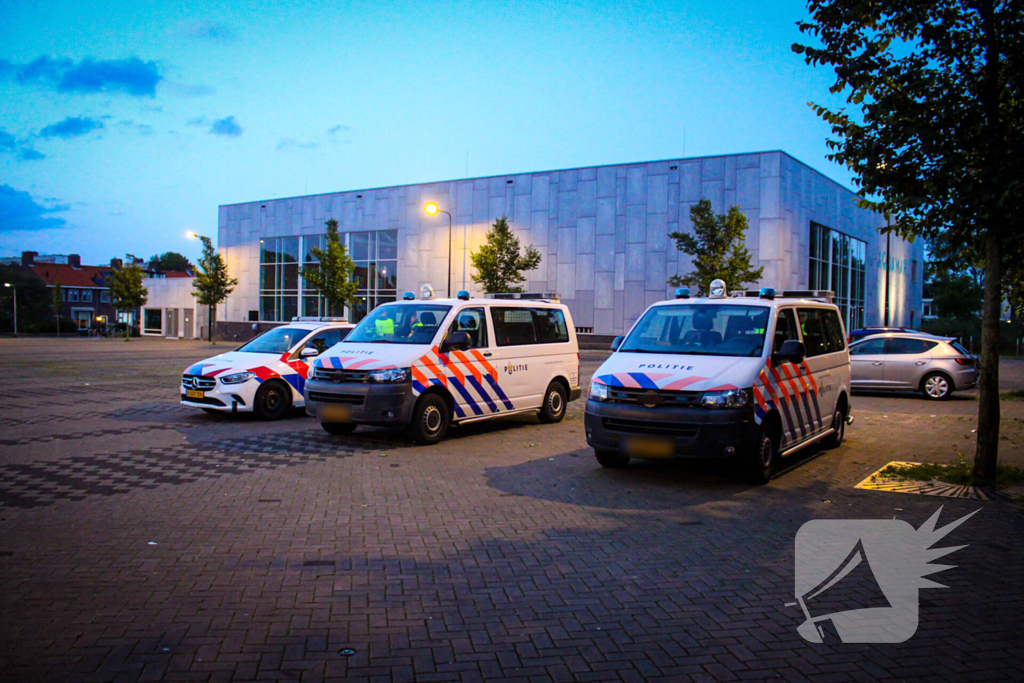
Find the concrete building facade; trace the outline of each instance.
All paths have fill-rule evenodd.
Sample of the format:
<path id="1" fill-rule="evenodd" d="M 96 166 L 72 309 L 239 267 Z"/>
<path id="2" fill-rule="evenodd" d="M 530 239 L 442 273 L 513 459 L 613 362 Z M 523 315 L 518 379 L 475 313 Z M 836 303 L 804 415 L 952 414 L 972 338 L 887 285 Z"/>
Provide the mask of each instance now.
<path id="1" fill-rule="evenodd" d="M 446 293 L 451 249 L 452 292 L 463 288 L 475 293 L 468 254 L 478 249 L 495 219 L 505 216 L 523 244 L 535 245 L 544 257 L 539 269 L 526 273 L 528 290 L 560 293 L 580 330 L 602 334 L 623 334 L 649 304 L 673 295 L 667 278 L 691 270 L 690 258 L 677 250 L 669 232 L 692 230 L 688 209 L 699 200 L 707 197 L 718 214 L 737 204 L 750 221 L 745 244 L 764 273 L 759 285 L 785 289 L 834 289 L 849 328 L 884 321 L 887 239 L 877 231 L 884 223 L 882 216 L 857 207 L 854 193 L 785 153 L 767 152 L 612 165 L 407 185 L 219 206 L 219 247 L 238 286 L 218 313 L 221 321 L 271 322 L 290 319 L 292 315 L 324 315 L 323 302 L 296 274 L 310 260 L 309 247 L 321 243 L 325 221 L 335 218 L 357 263 L 364 302 L 352 317 L 359 317 L 364 310 L 431 283 L 440 297 Z M 890 323 L 915 327 L 922 316 L 923 246 L 892 237 L 889 249 Z M 422 207 L 431 200 L 452 215 L 451 240 L 445 215 L 427 216 Z"/>

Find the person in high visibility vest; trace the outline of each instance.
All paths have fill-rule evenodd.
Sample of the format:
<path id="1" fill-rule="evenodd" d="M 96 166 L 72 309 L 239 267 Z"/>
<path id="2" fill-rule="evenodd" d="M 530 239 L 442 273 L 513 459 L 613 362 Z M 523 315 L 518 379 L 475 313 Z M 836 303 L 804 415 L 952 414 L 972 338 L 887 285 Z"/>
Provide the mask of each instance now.
<path id="1" fill-rule="evenodd" d="M 388 317 L 386 311 L 382 317 L 377 319 L 375 322 L 376 333 L 381 336 L 388 335 L 393 335 L 395 327 L 394 320 Z"/>

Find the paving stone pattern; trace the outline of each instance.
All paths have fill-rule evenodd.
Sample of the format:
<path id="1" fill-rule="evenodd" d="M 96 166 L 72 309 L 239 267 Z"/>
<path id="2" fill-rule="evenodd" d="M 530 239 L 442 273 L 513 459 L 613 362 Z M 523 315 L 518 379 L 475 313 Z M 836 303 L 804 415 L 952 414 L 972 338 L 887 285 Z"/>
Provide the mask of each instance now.
<path id="1" fill-rule="evenodd" d="M 603 470 L 584 447 L 578 406 L 561 425 L 548 426 L 526 417 L 459 429 L 441 447 L 421 448 L 383 430 L 360 431 L 347 439 L 326 435 L 312 420 L 299 416 L 274 424 L 186 411 L 175 405 L 173 375 L 199 352 L 167 343 L 132 345 L 133 353 L 165 354 L 171 388 L 134 405 L 129 394 L 110 392 L 101 404 L 38 407 L 52 422 L 18 426 L 34 410 L 5 410 L 0 472 L 0 679 L 15 681 L 319 681 L 742 681 L 987 681 L 1024 679 L 1020 617 L 1024 612 L 1024 516 L 1018 502 L 951 500 L 854 489 L 859 479 L 840 466 L 845 458 L 869 459 L 854 424 L 850 444 L 838 450 L 807 454 L 766 487 L 754 488 L 736 479 L 728 466 L 643 463 L 623 471 Z M 932 577 L 949 588 L 922 590 L 919 631 L 899 645 L 811 645 L 795 632 L 804 617 L 793 603 L 793 538 L 804 521 L 820 518 L 901 518 L 919 526 L 943 503 L 941 525 L 981 507 L 981 512 L 945 539 L 943 545 L 968 545 L 943 562 L 957 566 Z M 863 586 L 838 586 L 829 599 L 858 598 Z M 33 377 L 45 387 L 59 387 L 60 378 L 39 371 Z M 49 433 L 73 434 L 72 441 L 39 442 Z M 79 449 L 54 455 L 45 449 L 71 443 Z M 90 430 L 75 427 L 78 414 L 89 415 Z M 4 372 L 0 389 L 19 380 Z"/>

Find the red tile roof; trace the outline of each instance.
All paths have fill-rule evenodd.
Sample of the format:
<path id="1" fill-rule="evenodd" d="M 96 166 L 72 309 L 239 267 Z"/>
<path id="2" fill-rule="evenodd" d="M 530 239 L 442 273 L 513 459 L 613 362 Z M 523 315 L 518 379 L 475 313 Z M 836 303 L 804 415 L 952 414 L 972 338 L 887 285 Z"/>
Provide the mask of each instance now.
<path id="1" fill-rule="evenodd" d="M 190 278 L 194 276 L 189 273 L 182 271 L 166 271 L 162 273 L 164 277 L 169 278 Z"/>
<path id="2" fill-rule="evenodd" d="M 26 266 L 47 285 L 54 285 L 58 278 L 62 287 L 106 287 L 104 276 L 111 271 L 110 266 L 82 266 L 77 268 L 67 264 L 37 263 Z"/>

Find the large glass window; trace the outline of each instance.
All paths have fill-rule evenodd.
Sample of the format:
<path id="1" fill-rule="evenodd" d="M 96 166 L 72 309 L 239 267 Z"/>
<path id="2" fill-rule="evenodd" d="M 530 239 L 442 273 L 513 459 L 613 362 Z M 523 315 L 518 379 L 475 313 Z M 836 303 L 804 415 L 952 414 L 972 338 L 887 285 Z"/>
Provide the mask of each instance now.
<path id="1" fill-rule="evenodd" d="M 144 325 L 144 332 L 151 333 L 162 333 L 162 329 L 163 309 L 157 308 L 145 308 L 143 321 Z"/>
<path id="2" fill-rule="evenodd" d="M 832 290 L 835 295 L 835 301 L 849 330 L 863 327 L 865 302 L 866 242 L 812 222 L 810 226 L 809 275 L 809 288 L 813 290 Z"/>
<path id="3" fill-rule="evenodd" d="M 359 283 L 355 306 L 346 312 L 344 305 L 337 304 L 329 311 L 325 299 L 314 285 L 300 276 L 301 270 L 316 269 L 319 262 L 313 254 L 313 248 L 326 249 L 326 235 L 261 239 L 260 280 L 260 321 L 290 321 L 293 316 L 347 316 L 354 322 L 358 322 L 370 311 L 382 304 L 397 301 L 397 230 L 370 232 L 343 233 L 339 236 L 343 245 L 347 248 L 356 265 L 353 279 Z"/>

